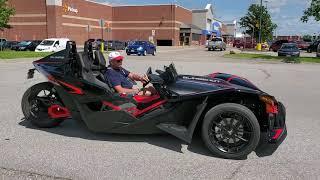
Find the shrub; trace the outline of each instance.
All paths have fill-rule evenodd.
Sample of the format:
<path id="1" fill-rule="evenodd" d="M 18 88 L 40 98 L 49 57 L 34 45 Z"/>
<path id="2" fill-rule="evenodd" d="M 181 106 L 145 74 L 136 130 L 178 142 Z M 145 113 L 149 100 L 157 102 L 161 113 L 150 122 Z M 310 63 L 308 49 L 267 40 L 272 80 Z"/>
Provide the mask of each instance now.
<path id="1" fill-rule="evenodd" d="M 288 63 L 301 63 L 300 59 L 296 57 L 286 57 L 283 61 L 283 62 Z"/>

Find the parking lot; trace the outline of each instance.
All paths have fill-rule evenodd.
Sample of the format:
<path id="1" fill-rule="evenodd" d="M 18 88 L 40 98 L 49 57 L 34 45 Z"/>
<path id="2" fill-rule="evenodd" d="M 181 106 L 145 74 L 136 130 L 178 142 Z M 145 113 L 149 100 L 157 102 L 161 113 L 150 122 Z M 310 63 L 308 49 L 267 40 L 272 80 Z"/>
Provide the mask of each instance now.
<path id="1" fill-rule="evenodd" d="M 179 73 L 204 75 L 214 72 L 222 72 L 234 74 L 247 78 L 263 90 L 273 95 L 285 104 L 287 111 L 287 119 L 288 137 L 272 156 L 259 157 L 254 153 L 250 154 L 246 160 L 227 160 L 214 157 L 205 147 L 199 135 L 194 136 L 192 143 L 188 145 L 174 137 L 169 135 L 138 136 L 126 135 L 96 134 L 89 132 L 83 124 L 70 120 L 63 123 L 60 127 L 52 129 L 37 129 L 24 120 L 20 105 L 21 98 L 25 90 L 33 84 L 45 80 L 39 73 L 35 74 L 35 78 L 31 80 L 26 79 L 27 69 L 32 68 L 31 59 L 0 62 L 0 179 L 320 179 L 320 158 L 319 154 L 320 144 L 320 125 L 319 116 L 320 86 L 318 77 L 320 73 L 320 64 L 290 64 L 253 60 L 226 59 L 221 56 L 226 52 L 211 51 L 198 47 L 178 47 L 176 48 L 160 48 L 155 56 L 125 56 L 124 66 L 131 71 L 144 73 L 150 65 L 154 70 L 174 62 Z"/>

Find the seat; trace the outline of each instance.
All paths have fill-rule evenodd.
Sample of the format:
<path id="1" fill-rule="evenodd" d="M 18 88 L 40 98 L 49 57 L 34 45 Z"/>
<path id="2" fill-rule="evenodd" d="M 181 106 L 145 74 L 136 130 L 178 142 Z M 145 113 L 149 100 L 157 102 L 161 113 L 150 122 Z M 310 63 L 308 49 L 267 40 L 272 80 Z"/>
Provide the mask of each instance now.
<path id="1" fill-rule="evenodd" d="M 99 71 L 94 72 L 92 69 L 93 61 L 94 60 L 92 55 L 90 55 L 90 51 L 88 48 L 88 43 L 85 43 L 84 52 L 82 52 L 78 53 L 77 59 L 80 70 L 81 76 L 84 80 L 88 82 L 88 84 L 92 84 L 99 87 L 104 89 L 111 93 L 112 93 L 115 91 L 110 88 L 109 84 L 105 83 L 104 77 L 102 73 Z M 102 65 L 100 67 L 102 70 Z"/>
<path id="2" fill-rule="evenodd" d="M 93 64 L 92 69 L 95 73 L 97 78 L 103 81 L 108 85 L 112 92 L 115 92 L 115 90 L 113 89 L 111 84 L 109 80 L 104 75 L 106 71 L 106 61 L 102 52 L 100 51 L 95 51 L 94 54 L 95 58 Z"/>

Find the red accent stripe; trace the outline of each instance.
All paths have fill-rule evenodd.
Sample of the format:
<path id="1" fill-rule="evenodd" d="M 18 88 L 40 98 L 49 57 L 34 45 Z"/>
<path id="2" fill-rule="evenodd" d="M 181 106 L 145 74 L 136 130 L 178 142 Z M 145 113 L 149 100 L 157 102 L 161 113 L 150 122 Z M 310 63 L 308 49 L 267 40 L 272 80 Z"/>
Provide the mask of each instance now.
<path id="1" fill-rule="evenodd" d="M 158 102 L 154 104 L 153 104 L 150 106 L 142 110 L 137 110 L 137 111 L 133 113 L 133 116 L 138 117 L 136 116 L 140 116 L 140 115 L 149 111 L 155 109 L 159 107 L 167 101 L 165 100 L 163 100 Z"/>
<path id="2" fill-rule="evenodd" d="M 277 114 L 278 113 L 278 109 L 277 105 L 273 104 L 275 103 L 270 104 L 266 103 L 266 112 L 269 113 Z"/>
<path id="3" fill-rule="evenodd" d="M 160 102 L 155 103 L 148 107 L 144 109 L 140 110 L 135 107 L 133 107 L 125 109 L 121 109 L 121 107 L 115 105 L 109 102 L 105 101 L 103 101 L 103 104 L 110 107 L 111 108 L 116 111 L 124 110 L 132 115 L 132 116 L 137 117 L 149 111 L 157 108 L 164 104 L 167 101 L 165 100 L 161 100 L 163 101 L 158 101 Z"/>
<path id="4" fill-rule="evenodd" d="M 55 119 L 60 118 L 67 118 L 71 117 L 70 113 L 68 109 L 59 105 L 53 105 L 49 107 L 48 110 L 48 114 L 51 118 Z"/>
<path id="5" fill-rule="evenodd" d="M 113 104 L 109 102 L 105 101 L 103 101 L 103 104 L 110 107 L 111 108 L 116 111 L 120 111 L 122 109 L 120 107 Z"/>
<path id="6" fill-rule="evenodd" d="M 219 72 L 214 73 L 208 75 L 210 76 L 208 77 L 215 78 L 218 73 L 219 75 Z"/>
<path id="7" fill-rule="evenodd" d="M 283 131 L 282 127 L 281 129 L 277 129 L 273 130 L 275 133 L 275 135 L 271 138 L 274 140 L 278 139 L 282 133 Z"/>
<path id="8" fill-rule="evenodd" d="M 47 77 L 49 81 L 50 81 L 55 84 L 60 85 L 57 83 L 59 83 L 71 89 L 71 91 L 69 91 L 69 93 L 74 94 L 83 95 L 84 93 L 81 88 L 79 88 L 67 83 L 60 80 L 55 79 L 53 76 L 49 75 Z"/>
<path id="9" fill-rule="evenodd" d="M 71 91 L 69 91 L 69 93 L 74 94 L 83 95 L 84 93 L 81 88 L 79 88 L 65 82 L 58 80 L 56 81 L 71 89 Z"/>
<path id="10" fill-rule="evenodd" d="M 147 96 L 139 95 L 137 95 L 132 98 L 138 103 L 146 103 L 159 99 L 160 97 L 159 95 Z"/>
<path id="11" fill-rule="evenodd" d="M 233 75 L 231 75 L 227 80 L 227 82 L 229 82 L 233 79 L 238 77 L 239 79 L 240 77 Z"/>

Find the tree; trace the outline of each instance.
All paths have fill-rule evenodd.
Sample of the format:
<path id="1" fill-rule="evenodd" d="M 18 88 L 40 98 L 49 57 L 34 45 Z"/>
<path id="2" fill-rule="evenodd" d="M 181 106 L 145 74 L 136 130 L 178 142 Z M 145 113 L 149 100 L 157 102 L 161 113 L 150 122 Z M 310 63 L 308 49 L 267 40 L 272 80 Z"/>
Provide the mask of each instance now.
<path id="1" fill-rule="evenodd" d="M 307 42 L 311 42 L 313 38 L 313 36 L 311 35 L 304 35 L 303 38 L 303 40 Z"/>
<path id="2" fill-rule="evenodd" d="M 249 8 L 247 13 L 246 16 L 242 17 L 240 20 L 240 26 L 246 29 L 245 32 L 250 35 L 253 35 L 257 40 L 259 36 L 260 24 L 259 22 L 260 18 L 260 14 L 262 15 L 262 28 L 261 35 L 262 41 L 264 41 L 269 40 L 273 38 L 273 32 L 277 27 L 277 25 L 273 23 L 270 15 L 266 8 L 264 6 L 260 7 L 260 5 L 254 4 L 252 4 Z M 261 7 L 262 9 L 262 14 L 260 13 Z"/>
<path id="3" fill-rule="evenodd" d="M 313 18 L 317 21 L 320 21 L 320 0 L 312 0 L 311 3 L 310 7 L 304 11 L 304 15 L 301 17 L 301 21 L 304 22 L 308 22 L 308 21 L 310 17 L 315 17 Z"/>
<path id="4" fill-rule="evenodd" d="M 0 0 L 0 30 L 2 31 L 6 28 L 10 28 L 10 25 L 8 25 L 9 19 L 12 14 L 13 16 L 15 12 L 14 8 L 9 7 L 7 1 L 9 0 Z"/>

